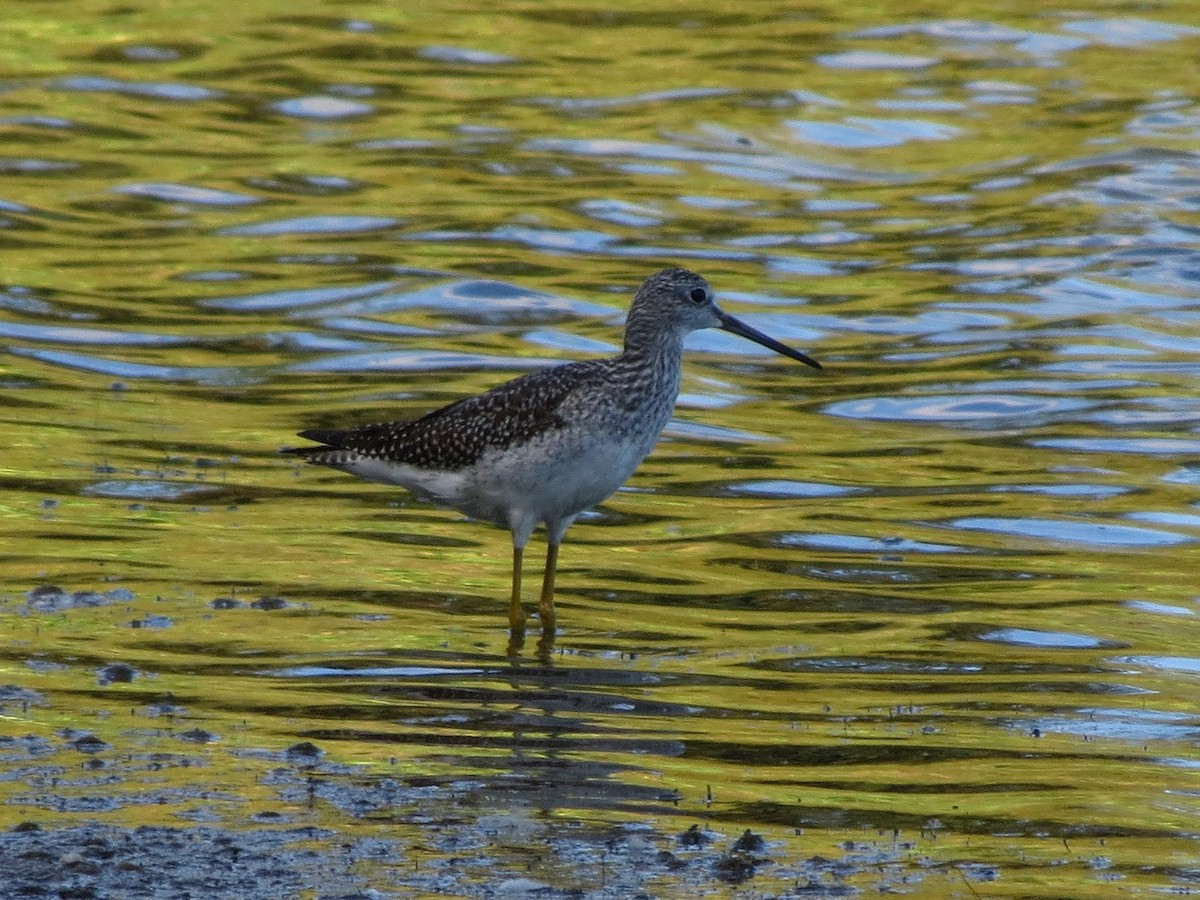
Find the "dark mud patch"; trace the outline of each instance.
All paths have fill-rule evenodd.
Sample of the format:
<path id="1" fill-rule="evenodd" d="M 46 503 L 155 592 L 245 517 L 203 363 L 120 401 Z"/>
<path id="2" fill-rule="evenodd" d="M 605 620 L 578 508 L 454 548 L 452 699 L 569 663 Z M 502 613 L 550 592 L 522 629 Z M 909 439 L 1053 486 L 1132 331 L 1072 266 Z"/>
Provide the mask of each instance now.
<path id="1" fill-rule="evenodd" d="M 320 885 L 320 896 L 369 896 L 367 879 L 352 870 L 365 860 L 386 859 L 395 853 L 393 842 L 371 838 L 346 838 L 329 829 L 311 828 L 282 829 L 252 828 L 241 830 L 208 827 L 180 828 L 143 826 L 130 829 L 96 823 L 47 831 L 33 823 L 22 823 L 0 837 L 0 860 L 5 861 L 3 897 L 107 898 L 210 897 L 215 896 L 298 897 Z"/>
<path id="2" fill-rule="evenodd" d="M 14 715 L 19 714 L 24 715 L 28 713 L 31 708 L 48 706 L 48 702 L 44 694 L 38 691 L 17 685 L 11 684 L 0 685 L 0 715 L 10 711 Z"/>
<path id="3" fill-rule="evenodd" d="M 746 888 L 756 869 L 772 861 L 733 850 L 724 854 L 680 850 L 673 838 L 645 829 L 549 829 L 521 816 L 497 815 L 450 827 L 430 822 L 427 845 L 415 846 L 407 838 L 347 833 L 331 827 L 215 827 L 119 826 L 94 822 L 55 830 L 25 821 L 0 834 L 4 881 L 0 896 L 74 898 L 244 897 L 269 898 L 371 898 L 446 895 L 473 897 L 623 898 L 726 895 L 731 886 Z M 852 885 L 853 875 L 871 874 L 869 892 L 914 883 L 886 865 L 872 852 L 873 861 L 816 857 L 784 867 L 785 889 L 774 879 L 772 895 L 818 897 L 855 896 L 864 890 Z"/>
<path id="4" fill-rule="evenodd" d="M 523 804 L 493 778 L 450 779 L 365 773 L 359 768 L 330 762 L 321 747 L 305 741 L 281 751 L 207 748 L 204 757 L 114 748 L 85 732 L 64 729 L 49 740 L 33 736 L 0 739 L 0 779 L 9 785 L 0 815 L 9 814 L 0 838 L 0 898 L 148 898 L 153 897 L 368 898 L 421 896 L 595 898 L 728 896 L 731 889 L 775 896 L 848 896 L 939 880 L 941 872 L 913 863 L 914 846 L 891 837 L 844 844 L 839 855 L 798 854 L 805 840 L 794 833 L 720 832 L 710 821 L 681 824 L 678 816 L 634 816 L 616 821 L 567 817 L 540 804 Z M 255 795 L 217 785 L 236 769 L 249 779 Z M 158 824 L 131 824 L 128 816 L 158 815 Z M 182 774 L 172 785 L 157 781 L 170 770 Z"/>
<path id="5" fill-rule="evenodd" d="M 134 598 L 133 592 L 123 588 L 117 588 L 102 592 L 87 590 L 69 591 L 57 585 L 47 584 L 32 589 L 25 593 L 26 607 L 29 612 L 48 614 L 60 613 L 71 609 L 107 606 L 116 603 L 131 602 Z"/>

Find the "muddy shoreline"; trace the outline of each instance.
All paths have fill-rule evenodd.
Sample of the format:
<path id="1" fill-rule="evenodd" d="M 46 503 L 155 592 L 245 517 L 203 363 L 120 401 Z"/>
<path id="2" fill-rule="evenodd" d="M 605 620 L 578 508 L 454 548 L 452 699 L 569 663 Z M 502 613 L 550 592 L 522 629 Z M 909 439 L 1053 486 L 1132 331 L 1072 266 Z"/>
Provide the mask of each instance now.
<path id="1" fill-rule="evenodd" d="M 370 898 L 423 896 L 623 898 L 726 895 L 747 888 L 765 896 L 841 897 L 938 875 L 912 864 L 915 846 L 893 839 L 842 845 L 842 854 L 795 857 L 794 843 L 756 832 L 724 833 L 701 821 L 669 833 L 646 817 L 606 823 L 561 817 L 560 811 L 516 806 L 486 808 L 492 787 L 472 781 L 446 786 L 374 775 L 326 761 L 320 749 L 306 741 L 281 752 L 224 751 L 185 763 L 188 755 L 121 751 L 87 733 L 65 731 L 49 739 L 37 737 L 0 738 L 3 779 L 23 789 L 9 795 L 8 824 L 0 833 L 0 898 L 134 898 L 143 897 Z M 262 763 L 256 782 L 274 798 L 274 808 L 246 801 L 212 783 L 223 765 Z M 192 788 L 133 789 L 149 769 L 188 766 L 195 772 Z M 148 812 L 181 824 L 123 824 L 117 820 Z"/>

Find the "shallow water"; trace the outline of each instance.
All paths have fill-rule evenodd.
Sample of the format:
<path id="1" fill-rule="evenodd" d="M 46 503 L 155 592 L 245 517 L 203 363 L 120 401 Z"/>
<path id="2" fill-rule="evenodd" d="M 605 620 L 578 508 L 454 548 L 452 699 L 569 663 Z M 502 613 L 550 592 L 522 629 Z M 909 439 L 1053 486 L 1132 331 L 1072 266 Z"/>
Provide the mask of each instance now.
<path id="1" fill-rule="evenodd" d="M 799 9 L 753 2 L 727 14 L 675 3 L 605 11 L 508 3 L 433 9 L 267 3 L 215 7 L 8 4 L 0 130 L 0 370 L 5 451 L 0 468 L 0 619 L 5 627 L 0 734 L 12 738 L 0 763 L 0 823 L 241 826 L 251 815 L 397 842 L 397 867 L 412 857 L 450 879 L 419 889 L 480 894 L 500 878 L 623 896 L 630 886 L 550 841 L 611 828 L 601 843 L 652 894 L 734 891 L 718 869 L 637 863 L 629 841 L 702 824 L 725 850 L 747 829 L 766 837 L 773 866 L 754 866 L 742 888 L 767 892 L 891 888 L 966 896 L 1125 896 L 1200 889 L 1200 547 L 1199 111 L 1189 79 L 1200 44 L 1200 4 L 1136 7 L 1088 2 L 1014 17 L 960 4 L 951 19 L 826 4 Z M 508 535 L 389 490 L 278 457 L 298 429 L 412 416 L 541 365 L 613 352 L 631 289 L 663 264 L 686 264 L 709 277 L 727 309 L 826 363 L 819 375 L 721 332 L 693 335 L 676 421 L 627 488 L 571 529 L 560 560 L 558 649 L 549 664 L 505 657 Z M 269 774 L 300 741 L 322 749 L 327 783 L 368 787 L 319 798 Z M 448 821 L 481 830 L 448 840 Z M 527 553 L 531 594 L 540 544 Z"/>

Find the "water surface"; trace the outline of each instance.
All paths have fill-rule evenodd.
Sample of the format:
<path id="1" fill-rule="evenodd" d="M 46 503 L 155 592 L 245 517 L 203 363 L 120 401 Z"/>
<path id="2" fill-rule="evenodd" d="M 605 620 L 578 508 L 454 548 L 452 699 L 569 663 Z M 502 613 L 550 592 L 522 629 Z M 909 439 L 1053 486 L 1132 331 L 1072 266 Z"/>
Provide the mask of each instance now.
<path id="1" fill-rule="evenodd" d="M 161 825 L 274 821 L 396 843 L 390 864 L 439 873 L 422 890 L 481 895 L 504 878 L 599 894 L 694 892 L 900 889 L 966 896 L 1150 896 L 1199 888 L 1200 461 L 1199 112 L 1188 78 L 1200 47 L 1200 6 L 1084 4 L 1013 15 L 980 3 L 943 18 L 825 3 L 800 9 L 758 1 L 721 13 L 701 5 L 384 7 L 376 5 L 34 5 L 8 3 L 0 120 L 0 420 L 0 621 L 4 622 L 1 823 Z M 550 663 L 505 657 L 508 535 L 386 489 L 278 457 L 298 429 L 410 417 L 548 363 L 614 352 L 631 289 L 668 263 L 702 271 L 731 312 L 826 363 L 820 376 L 723 333 L 693 335 L 676 421 L 627 489 L 573 526 L 560 558 L 558 650 Z M 769 842 L 739 879 L 673 839 L 698 823 L 724 854 L 748 828 Z M 276 775 L 306 741 L 320 749 L 326 794 Z M 569 853 L 573 827 L 630 864 L 619 882 L 591 855 Z M 651 855 L 669 844 L 680 869 Z"/>

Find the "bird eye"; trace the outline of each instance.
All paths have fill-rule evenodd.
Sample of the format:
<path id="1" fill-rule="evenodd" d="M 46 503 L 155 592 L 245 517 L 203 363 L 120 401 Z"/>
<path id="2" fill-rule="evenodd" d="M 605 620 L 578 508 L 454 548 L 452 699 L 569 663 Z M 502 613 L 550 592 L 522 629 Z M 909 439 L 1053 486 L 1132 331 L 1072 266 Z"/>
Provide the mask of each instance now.
<path id="1" fill-rule="evenodd" d="M 693 302 L 699 304 L 707 301 L 708 297 L 707 292 L 701 288 L 695 288 L 690 291 L 689 296 Z"/>

